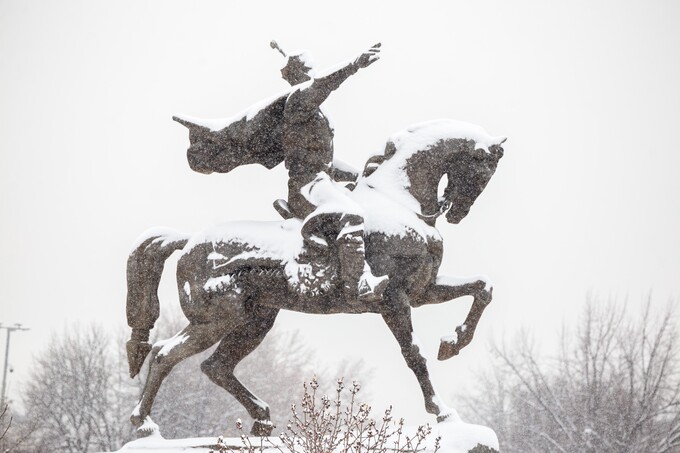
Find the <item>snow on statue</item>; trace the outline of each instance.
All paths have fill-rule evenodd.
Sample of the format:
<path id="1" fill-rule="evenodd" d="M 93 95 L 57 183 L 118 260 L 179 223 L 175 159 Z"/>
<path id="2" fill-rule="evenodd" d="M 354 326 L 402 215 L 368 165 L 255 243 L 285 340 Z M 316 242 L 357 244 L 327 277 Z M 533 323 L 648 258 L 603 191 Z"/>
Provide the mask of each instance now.
<path id="1" fill-rule="evenodd" d="M 344 313 L 380 313 L 398 342 L 405 360 L 417 377 L 427 410 L 441 422 L 459 422 L 456 412 L 445 407 L 431 385 L 426 364 L 413 338 L 410 308 L 470 295 L 475 299 L 464 323 L 441 342 L 438 359 L 443 360 L 454 356 L 471 341 L 482 312 L 491 299 L 491 286 L 485 278 L 455 278 L 437 275 L 443 252 L 443 239 L 435 227 L 436 219 L 443 214 L 449 223 L 460 223 L 489 181 L 503 153 L 503 137 L 491 137 L 479 126 L 451 120 L 438 120 L 415 125 L 390 137 L 383 154 L 369 158 L 361 175 L 333 158 L 333 131 L 320 106 L 349 77 L 379 59 L 379 43 L 340 68 L 315 78 L 306 53 L 286 54 L 273 44 L 287 59 L 281 74 L 292 88 L 227 120 L 202 120 L 181 115 L 173 118 L 189 129 L 190 146 L 187 152 L 190 168 L 201 173 L 226 173 L 241 165 L 257 163 L 271 169 L 283 161 L 289 173 L 288 199 L 274 201 L 274 207 L 285 220 L 268 222 L 232 222 L 212 227 L 192 236 L 166 230 L 152 230 L 142 235 L 128 260 L 127 317 L 133 332 L 127 346 L 130 374 L 137 375 L 147 355 L 152 354 L 144 392 L 130 419 L 142 436 L 158 429 L 149 417 L 156 393 L 165 377 L 178 362 L 219 342 L 217 349 L 200 367 L 211 380 L 234 396 L 255 420 L 251 433 L 268 436 L 272 429 L 268 405 L 244 386 L 233 374 L 235 366 L 258 346 L 272 326 L 280 309 L 319 314 Z M 152 346 L 147 341 L 159 314 L 158 286 L 165 260 L 176 250 L 182 250 L 176 273 L 181 306 L 190 324 L 170 339 Z M 438 196 L 438 183 L 445 174 L 449 182 L 442 197 Z"/>

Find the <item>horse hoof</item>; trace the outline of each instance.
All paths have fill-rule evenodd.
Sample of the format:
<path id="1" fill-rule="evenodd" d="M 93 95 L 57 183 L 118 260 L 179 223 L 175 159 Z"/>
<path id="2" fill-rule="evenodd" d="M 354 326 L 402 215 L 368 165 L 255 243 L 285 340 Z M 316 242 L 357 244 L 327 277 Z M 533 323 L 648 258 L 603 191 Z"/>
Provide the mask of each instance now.
<path id="1" fill-rule="evenodd" d="M 136 428 L 138 428 L 142 426 L 144 422 L 144 418 L 142 418 L 139 414 L 138 409 L 139 411 L 139 406 L 137 406 L 134 411 L 133 413 L 130 417 L 130 421 L 132 425 Z"/>
<path id="2" fill-rule="evenodd" d="M 159 426 L 148 416 L 146 416 L 143 422 L 138 426 L 136 431 L 137 435 L 137 438 L 143 438 L 155 435 L 160 435 Z"/>
<path id="3" fill-rule="evenodd" d="M 251 430 L 251 435 L 255 436 L 266 437 L 270 436 L 274 427 L 270 420 L 255 420 L 255 421 Z"/>
<path id="4" fill-rule="evenodd" d="M 436 417 L 437 423 L 441 423 L 449 420 L 450 419 L 452 414 L 450 413 L 445 413 L 447 414 L 443 414 L 439 415 Z"/>
<path id="5" fill-rule="evenodd" d="M 437 359 L 441 361 L 449 359 L 453 357 L 459 353 L 461 348 L 458 344 L 450 341 L 446 341 L 442 340 L 440 343 L 440 347 L 438 353 Z"/>
<path id="6" fill-rule="evenodd" d="M 142 342 L 132 339 L 127 342 L 126 346 L 130 377 L 133 378 L 139 373 L 144 362 L 152 347 L 148 342 Z"/>

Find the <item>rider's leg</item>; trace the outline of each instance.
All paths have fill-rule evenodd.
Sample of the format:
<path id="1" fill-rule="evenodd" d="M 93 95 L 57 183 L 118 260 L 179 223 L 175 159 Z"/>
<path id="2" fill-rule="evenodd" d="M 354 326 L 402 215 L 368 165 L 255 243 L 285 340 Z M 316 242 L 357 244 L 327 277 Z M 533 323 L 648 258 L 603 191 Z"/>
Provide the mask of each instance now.
<path id="1" fill-rule="evenodd" d="M 339 264 L 339 278 L 345 298 L 352 303 L 358 300 L 363 301 L 380 298 L 387 283 L 387 277 L 375 277 L 365 260 L 365 251 L 363 218 L 357 214 L 325 213 L 319 213 L 308 218 L 302 228 L 302 233 L 306 247 L 310 250 L 314 250 L 320 247 L 324 248 L 332 243 L 336 247 Z"/>
<path id="2" fill-rule="evenodd" d="M 343 288 L 348 301 L 380 298 L 387 284 L 387 277 L 377 277 L 373 275 L 370 268 L 365 259 L 364 225 L 362 216 L 354 214 L 346 214 L 341 216 L 339 222 L 341 229 L 336 240 L 340 263 L 340 270 Z"/>
<path id="3" fill-rule="evenodd" d="M 364 272 L 365 262 L 365 245 L 363 237 L 363 218 L 357 215 L 346 214 L 341 216 L 338 221 L 341 228 L 336 240 L 337 247 L 340 266 L 340 275 L 344 294 L 349 301 L 357 300 L 360 294 L 359 288 L 361 277 Z"/>
<path id="4" fill-rule="evenodd" d="M 363 210 L 349 195 L 348 191 L 332 181 L 326 173 L 319 173 L 313 182 L 303 187 L 301 192 L 305 198 L 318 208 L 307 218 L 303 227 L 303 232 L 306 242 L 315 236 L 328 238 L 335 243 L 338 253 L 340 264 L 340 276 L 347 301 L 363 300 L 380 297 L 387 283 L 387 277 L 377 278 L 373 275 L 365 259 L 364 227 Z"/>

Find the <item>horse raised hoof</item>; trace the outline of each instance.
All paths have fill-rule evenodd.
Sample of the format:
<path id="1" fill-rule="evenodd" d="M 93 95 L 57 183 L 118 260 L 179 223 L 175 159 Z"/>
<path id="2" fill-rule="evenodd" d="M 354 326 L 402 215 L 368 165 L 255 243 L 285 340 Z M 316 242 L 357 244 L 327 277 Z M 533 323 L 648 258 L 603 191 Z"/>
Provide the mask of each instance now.
<path id="1" fill-rule="evenodd" d="M 455 356 L 466 346 L 472 341 L 472 335 L 466 325 L 455 327 L 456 334 L 449 337 L 443 337 L 441 340 L 437 358 L 441 361 L 446 360 Z"/>
<path id="2" fill-rule="evenodd" d="M 439 349 L 437 359 L 441 361 L 446 360 L 455 356 L 460 352 L 460 347 L 457 346 L 456 343 L 448 342 L 450 341 L 441 340 Z"/>
<path id="3" fill-rule="evenodd" d="M 126 347 L 129 369 L 130 377 L 133 378 L 139 373 L 144 362 L 152 347 L 148 342 L 131 339 L 126 343 Z"/>
<path id="4" fill-rule="evenodd" d="M 274 427 L 274 426 L 270 420 L 255 420 L 251 430 L 251 435 L 255 436 L 266 437 L 270 436 Z"/>

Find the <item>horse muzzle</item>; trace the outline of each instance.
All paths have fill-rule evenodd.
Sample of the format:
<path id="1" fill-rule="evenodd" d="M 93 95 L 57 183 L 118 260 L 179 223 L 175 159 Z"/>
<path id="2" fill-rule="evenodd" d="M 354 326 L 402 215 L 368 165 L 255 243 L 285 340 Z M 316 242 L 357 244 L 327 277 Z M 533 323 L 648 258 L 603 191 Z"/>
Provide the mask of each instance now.
<path id="1" fill-rule="evenodd" d="M 468 215 L 470 208 L 458 208 L 454 205 L 446 214 L 446 220 L 450 223 L 457 224 L 464 218 Z"/>

